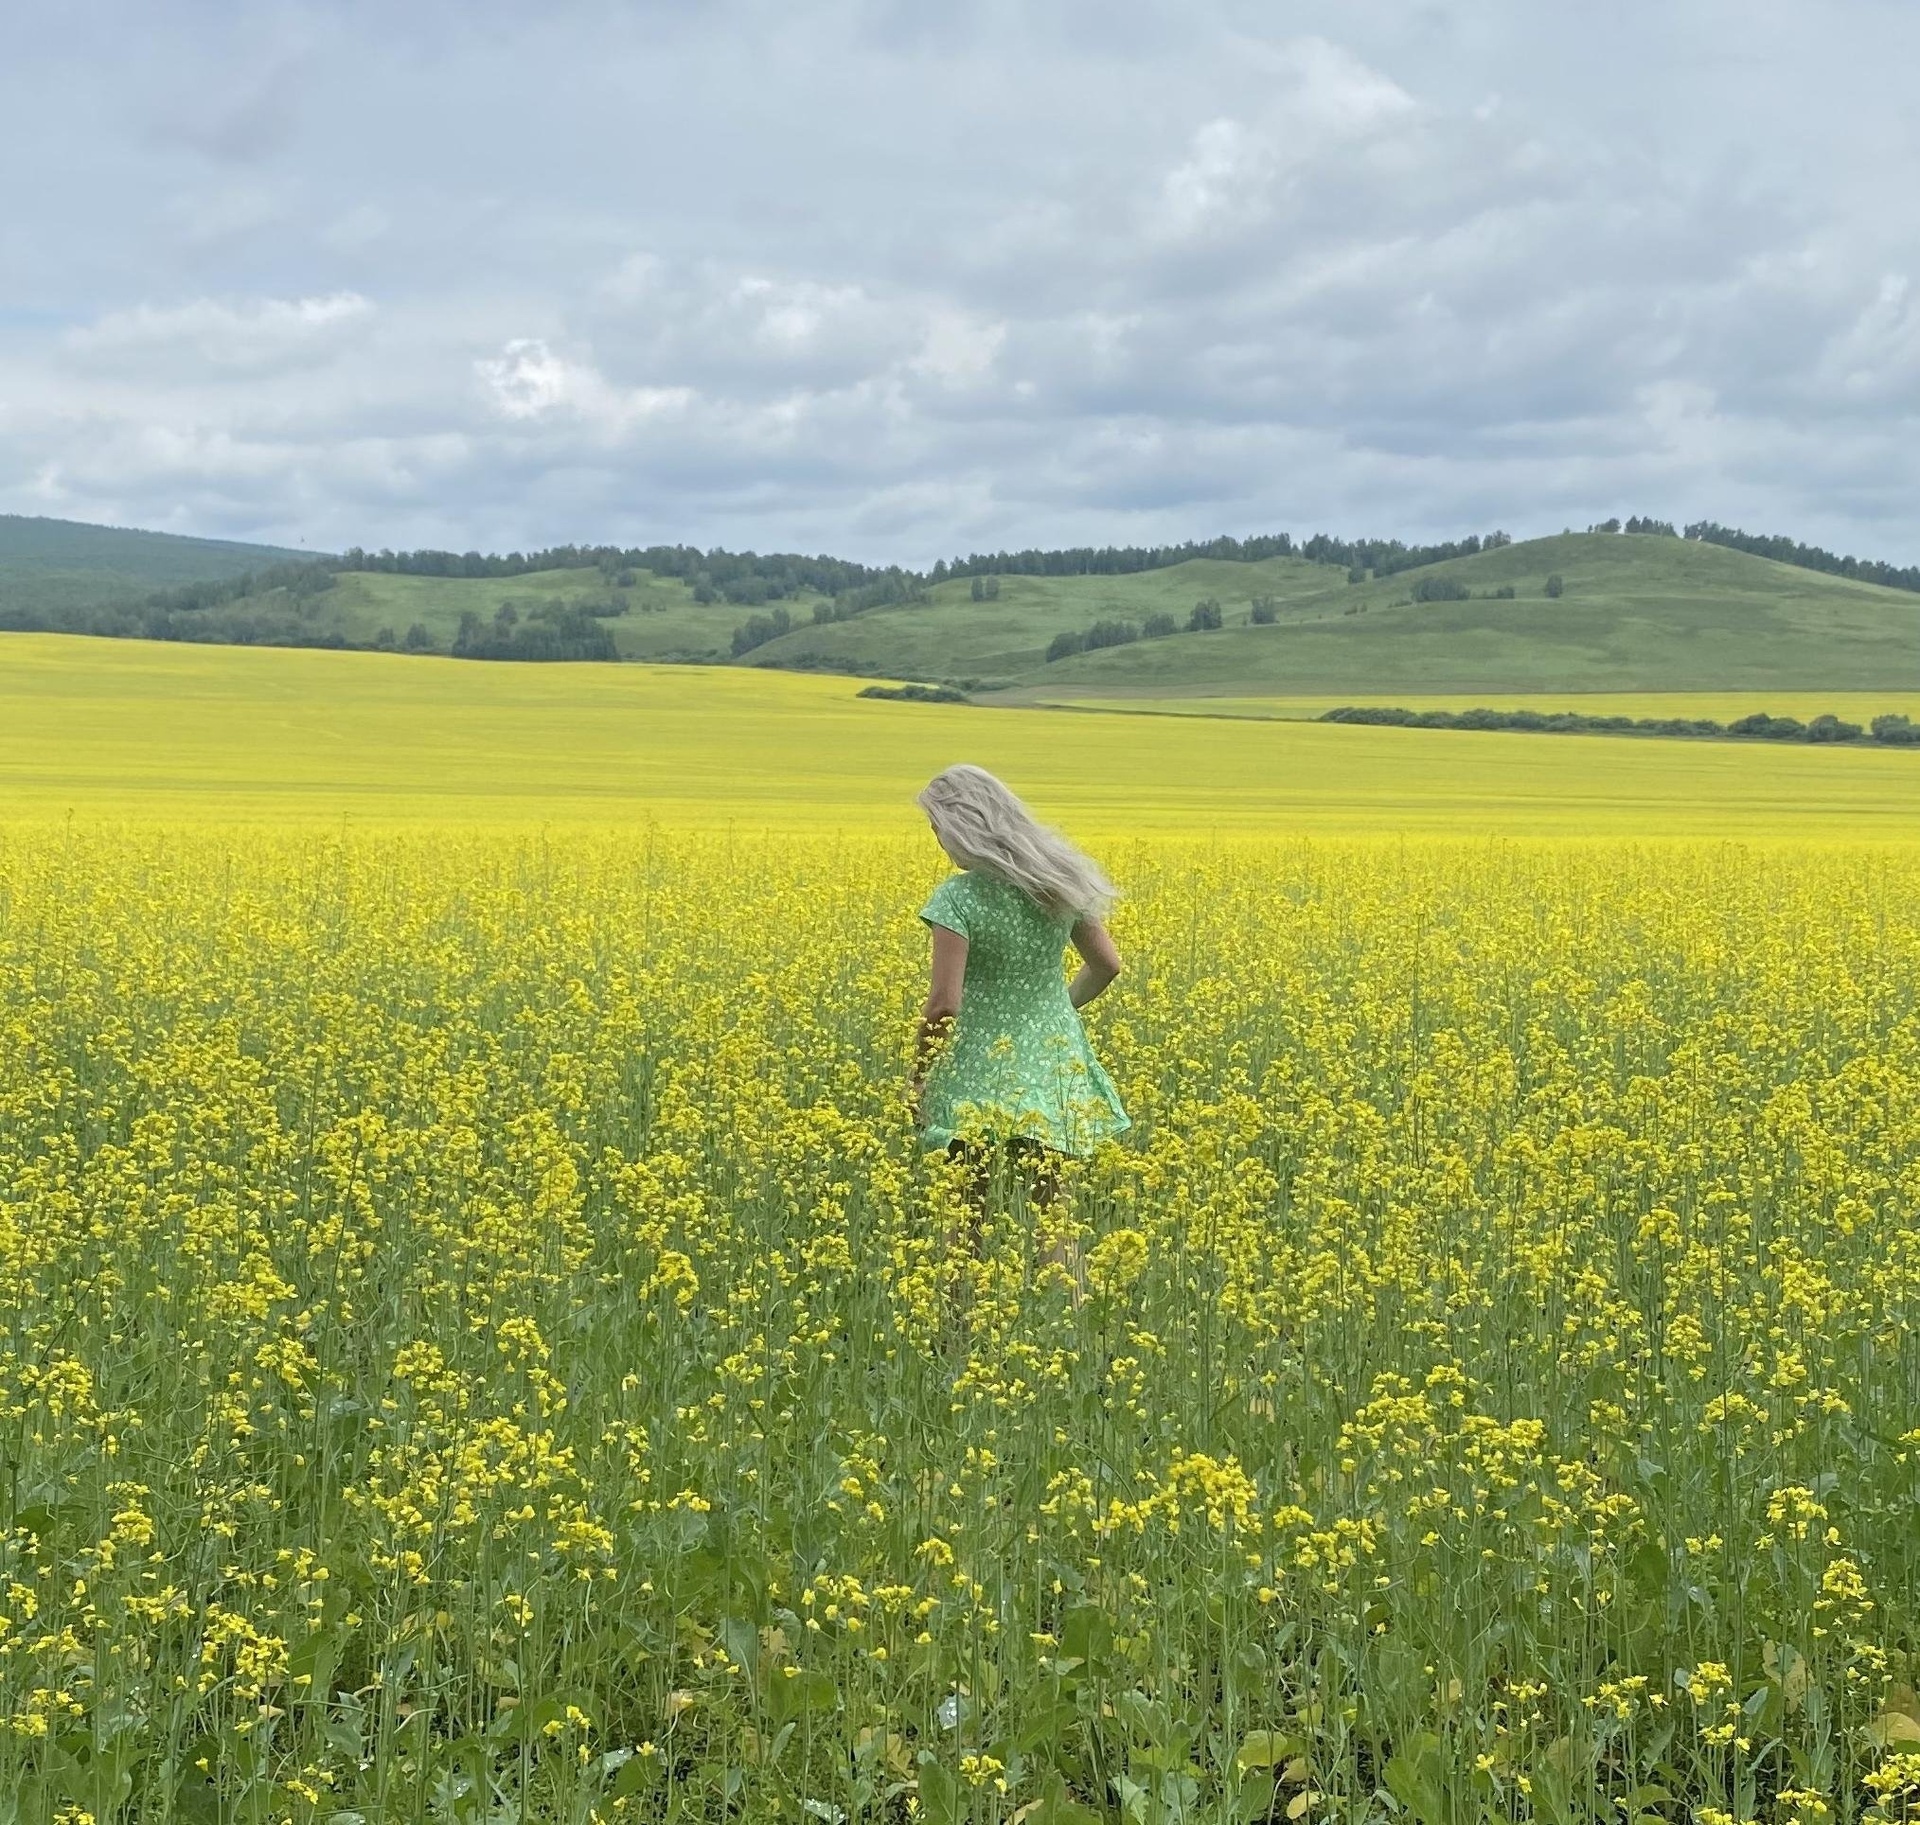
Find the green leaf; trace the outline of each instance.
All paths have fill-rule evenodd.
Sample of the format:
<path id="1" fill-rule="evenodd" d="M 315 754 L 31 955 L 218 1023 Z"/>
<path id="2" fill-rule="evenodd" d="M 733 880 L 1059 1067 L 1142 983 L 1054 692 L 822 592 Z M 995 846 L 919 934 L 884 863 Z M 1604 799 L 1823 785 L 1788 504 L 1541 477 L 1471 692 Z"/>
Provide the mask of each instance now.
<path id="1" fill-rule="evenodd" d="M 1248 1733 L 1235 1753 L 1235 1764 L 1242 1773 L 1256 1769 L 1268 1769 L 1280 1765 L 1303 1748 L 1298 1739 L 1279 1732 L 1260 1730 Z"/>
<path id="2" fill-rule="evenodd" d="M 1094 1667 L 1110 1649 L 1112 1638 L 1112 1624 L 1110 1616 L 1098 1606 L 1088 1605 L 1069 1610 L 1063 1619 L 1060 1636 L 1061 1656 L 1079 1661 L 1083 1666 Z"/>
<path id="3" fill-rule="evenodd" d="M 641 1793 L 652 1784 L 658 1765 L 657 1758 L 635 1754 L 619 1766 L 609 1792 L 609 1799 L 626 1799 Z"/>
<path id="4" fill-rule="evenodd" d="M 774 1672 L 767 1682 L 767 1705 L 770 1716 L 777 1722 L 830 1713 L 837 1708 L 839 1697 L 838 1688 L 830 1674 L 818 1669 L 802 1669 L 790 1674 L 783 1668 Z"/>
<path id="5" fill-rule="evenodd" d="M 1166 1745 L 1174 1735 L 1174 1726 L 1165 1706 L 1136 1690 L 1121 1693 L 1114 1702 L 1115 1714 L 1124 1722 L 1134 1737 L 1155 1744 Z"/>
<path id="6" fill-rule="evenodd" d="M 1887 1710 L 1864 1726 L 1863 1733 L 1876 1748 L 1887 1749 L 1910 1744 L 1920 1744 L 1920 1722 L 1903 1712 Z"/>
<path id="7" fill-rule="evenodd" d="M 1066 1699 L 1037 1705 L 1022 1717 L 1015 1740 L 1017 1748 L 1026 1753 L 1060 1743 L 1078 1724 L 1079 1714 L 1075 1705 Z"/>
<path id="8" fill-rule="evenodd" d="M 1032 1810 L 1026 1813 L 1021 1825 L 1103 1825 L 1103 1814 L 1073 1798 L 1067 1790 L 1062 1776 L 1056 1771 L 1047 1780 L 1040 1799 Z"/>
<path id="9" fill-rule="evenodd" d="M 1438 1736 L 1428 1731 L 1411 1738 L 1384 1766 L 1382 1777 L 1389 1792 L 1422 1825 L 1450 1825 L 1450 1810 L 1446 1804 L 1444 1775 L 1445 1749 Z"/>
<path id="10" fill-rule="evenodd" d="M 960 1784 L 956 1775 L 936 1761 L 928 1760 L 920 1764 L 918 1783 L 921 1816 L 931 1825 L 962 1825 L 967 1809 Z"/>
<path id="11" fill-rule="evenodd" d="M 751 1675 L 757 1666 L 760 1649 L 759 1633 L 754 1624 L 741 1618 L 729 1617 L 721 1623 L 718 1636 L 729 1657 Z"/>

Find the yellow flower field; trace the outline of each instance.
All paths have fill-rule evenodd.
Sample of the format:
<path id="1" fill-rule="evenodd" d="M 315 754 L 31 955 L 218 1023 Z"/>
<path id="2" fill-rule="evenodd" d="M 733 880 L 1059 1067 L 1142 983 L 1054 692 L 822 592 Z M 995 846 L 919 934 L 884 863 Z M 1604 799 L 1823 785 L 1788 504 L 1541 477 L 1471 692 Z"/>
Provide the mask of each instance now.
<path id="1" fill-rule="evenodd" d="M 1072 1177 L 1062 1212 L 1040 1224 L 998 1191 L 977 1239 L 943 1171 L 917 1155 L 901 1085 L 925 942 L 911 912 L 939 872 L 929 843 L 879 834 L 105 823 L 86 815 L 0 829 L 0 1819 L 1022 1821 L 1883 1819 L 1919 1801 L 1920 854 L 1911 848 L 1154 836 L 1100 846 L 1129 895 L 1116 927 L 1133 969 L 1091 1019 L 1137 1130 Z"/>
<path id="2" fill-rule="evenodd" d="M 1902 842 L 1920 839 L 1920 752 L 1513 735 L 862 701 L 858 679 L 689 666 L 482 664 L 361 653 L 208 647 L 54 636 L 0 635 L 0 819 L 62 820 L 68 816 L 287 823 L 695 824 L 755 833 L 799 827 L 905 833 L 924 828 L 911 798 L 930 775 L 961 758 L 992 768 L 1081 834 L 1123 830 L 1353 833 Z"/>

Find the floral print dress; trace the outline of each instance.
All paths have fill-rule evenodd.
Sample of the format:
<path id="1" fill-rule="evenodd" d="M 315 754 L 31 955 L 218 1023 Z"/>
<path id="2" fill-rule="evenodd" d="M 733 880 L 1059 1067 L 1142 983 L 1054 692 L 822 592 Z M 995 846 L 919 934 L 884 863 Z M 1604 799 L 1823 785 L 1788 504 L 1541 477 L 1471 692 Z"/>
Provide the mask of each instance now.
<path id="1" fill-rule="evenodd" d="M 956 1139 L 996 1141 L 1022 1135 L 1063 1153 L 1085 1158 L 1101 1140 L 1125 1131 L 1131 1124 L 1110 1078 L 1092 1052 L 1078 1012 L 1070 1001 L 1062 961 L 1074 920 L 1050 914 L 1018 887 L 975 869 L 946 878 L 919 913 L 924 923 L 953 931 L 968 939 L 961 1006 L 947 1045 L 926 1077 L 922 1136 L 928 1148 L 944 1148 Z"/>

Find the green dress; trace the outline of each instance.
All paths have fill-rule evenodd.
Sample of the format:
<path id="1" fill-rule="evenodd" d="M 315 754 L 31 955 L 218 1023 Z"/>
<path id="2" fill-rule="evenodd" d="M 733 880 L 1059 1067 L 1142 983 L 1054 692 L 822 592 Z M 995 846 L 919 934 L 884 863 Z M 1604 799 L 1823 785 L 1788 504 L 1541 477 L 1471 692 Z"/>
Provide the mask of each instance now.
<path id="1" fill-rule="evenodd" d="M 1131 1125 L 1111 1080 L 1091 1050 L 1078 1012 L 1071 1003 L 1061 961 L 1075 920 L 1050 914 L 1020 889 L 975 869 L 942 881 L 919 915 L 925 923 L 957 932 L 968 940 L 961 1006 L 947 1044 L 926 1078 L 922 1133 L 928 1148 L 944 1148 L 956 1138 L 994 1140 L 1023 1135 L 1066 1154 L 1085 1158 L 1101 1140 L 1124 1131 Z"/>

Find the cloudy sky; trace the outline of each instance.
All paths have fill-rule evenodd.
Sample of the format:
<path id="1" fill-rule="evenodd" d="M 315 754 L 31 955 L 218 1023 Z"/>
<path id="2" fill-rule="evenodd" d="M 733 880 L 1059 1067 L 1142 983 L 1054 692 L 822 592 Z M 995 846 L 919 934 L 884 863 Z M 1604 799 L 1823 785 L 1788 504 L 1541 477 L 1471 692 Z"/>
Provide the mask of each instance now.
<path id="1" fill-rule="evenodd" d="M 1920 65 L 1920 7 L 1898 0 L 1632 0 L 1595 10 L 1519 0 L 1266 0 L 701 0 L 72 3 L 11 9 L 0 82 L 0 509 L 292 543 L 507 548 L 573 539 L 793 548 L 912 563 L 996 545 L 1158 540 L 1282 529 L 1421 538 L 1504 526 L 1523 536 L 1625 512 L 1715 518 L 1908 562 L 1920 554 L 1920 127 L 1906 80 Z"/>

